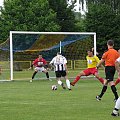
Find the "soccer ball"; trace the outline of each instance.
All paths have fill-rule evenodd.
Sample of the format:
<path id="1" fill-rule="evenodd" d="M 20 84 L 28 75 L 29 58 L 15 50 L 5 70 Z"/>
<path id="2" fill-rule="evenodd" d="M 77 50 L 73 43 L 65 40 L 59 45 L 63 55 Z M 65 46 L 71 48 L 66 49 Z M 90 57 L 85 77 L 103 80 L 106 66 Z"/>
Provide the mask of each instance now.
<path id="1" fill-rule="evenodd" d="M 56 85 L 52 85 L 52 90 L 57 90 L 57 86 Z"/>
<path id="2" fill-rule="evenodd" d="M 32 81 L 33 80 L 30 80 L 30 84 Z"/>

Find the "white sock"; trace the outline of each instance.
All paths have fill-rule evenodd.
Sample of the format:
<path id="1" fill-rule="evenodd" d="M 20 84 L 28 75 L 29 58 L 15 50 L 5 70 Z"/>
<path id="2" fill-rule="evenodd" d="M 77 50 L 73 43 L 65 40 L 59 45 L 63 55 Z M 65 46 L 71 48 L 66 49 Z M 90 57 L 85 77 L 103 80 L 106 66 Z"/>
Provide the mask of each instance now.
<path id="1" fill-rule="evenodd" d="M 69 90 L 70 88 L 70 82 L 67 78 L 66 83 L 67 86 Z"/>
<path id="2" fill-rule="evenodd" d="M 120 97 L 119 97 L 116 102 L 115 108 L 120 109 Z"/>
<path id="3" fill-rule="evenodd" d="M 62 85 L 62 81 L 58 80 L 58 84 L 61 85 Z"/>

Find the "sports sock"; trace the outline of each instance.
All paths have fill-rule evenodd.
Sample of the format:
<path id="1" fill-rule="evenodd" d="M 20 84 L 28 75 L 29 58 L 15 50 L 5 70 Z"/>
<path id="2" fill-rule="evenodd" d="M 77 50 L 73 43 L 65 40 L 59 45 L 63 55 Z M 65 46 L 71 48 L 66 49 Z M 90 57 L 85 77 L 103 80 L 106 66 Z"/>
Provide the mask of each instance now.
<path id="1" fill-rule="evenodd" d="M 117 112 L 120 108 L 120 96 L 116 102 L 115 109 Z"/>
<path id="2" fill-rule="evenodd" d="M 112 84 L 111 89 L 114 95 L 116 100 L 118 99 L 117 89 L 116 88 L 114 84 L 113 86 Z"/>
<path id="3" fill-rule="evenodd" d="M 102 97 L 106 91 L 107 90 L 107 86 L 104 85 L 102 89 L 101 94 L 99 96 L 101 99 Z"/>
<path id="4" fill-rule="evenodd" d="M 80 76 L 77 76 L 73 82 L 74 85 L 79 79 L 80 81 Z"/>
<path id="5" fill-rule="evenodd" d="M 66 83 L 67 86 L 69 90 L 70 88 L 70 82 L 67 78 Z"/>
<path id="6" fill-rule="evenodd" d="M 49 73 L 47 71 L 46 76 L 49 80 Z"/>
<path id="7" fill-rule="evenodd" d="M 33 80 L 37 72 L 35 71 L 32 76 L 32 78 Z"/>
<path id="8" fill-rule="evenodd" d="M 120 78 L 118 78 L 115 82 L 115 86 L 120 82 Z"/>
<path id="9" fill-rule="evenodd" d="M 61 85 L 62 85 L 62 81 L 58 80 L 58 84 Z"/>
<path id="10" fill-rule="evenodd" d="M 102 78 L 97 79 L 103 84 L 104 84 L 104 79 Z"/>

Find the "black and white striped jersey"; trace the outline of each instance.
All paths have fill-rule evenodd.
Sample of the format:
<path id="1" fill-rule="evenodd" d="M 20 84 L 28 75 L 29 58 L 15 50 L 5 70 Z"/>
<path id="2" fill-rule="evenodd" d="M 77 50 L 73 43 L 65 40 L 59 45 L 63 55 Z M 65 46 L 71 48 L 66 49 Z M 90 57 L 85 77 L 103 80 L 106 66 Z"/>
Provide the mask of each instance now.
<path id="1" fill-rule="evenodd" d="M 67 62 L 66 58 L 65 57 L 61 55 L 58 55 L 54 57 L 50 63 L 51 64 L 55 65 L 54 66 L 54 70 L 57 71 L 65 71 L 66 70 L 65 65 Z"/>

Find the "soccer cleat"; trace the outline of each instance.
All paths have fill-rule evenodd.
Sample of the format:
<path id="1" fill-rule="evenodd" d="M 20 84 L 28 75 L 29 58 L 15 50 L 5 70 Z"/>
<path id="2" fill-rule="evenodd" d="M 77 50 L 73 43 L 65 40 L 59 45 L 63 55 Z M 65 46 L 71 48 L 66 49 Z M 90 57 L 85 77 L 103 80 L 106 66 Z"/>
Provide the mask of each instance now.
<path id="1" fill-rule="evenodd" d="M 101 98 L 98 96 L 96 96 L 96 100 L 99 101 L 101 101 Z"/>
<path id="2" fill-rule="evenodd" d="M 119 116 L 119 113 L 116 114 L 112 112 L 111 115 L 116 117 Z"/>
<path id="3" fill-rule="evenodd" d="M 70 85 L 74 86 L 76 85 L 72 82 L 70 82 Z"/>
<path id="4" fill-rule="evenodd" d="M 63 89 L 67 89 L 66 88 L 62 82 L 62 85 L 61 85 Z"/>

